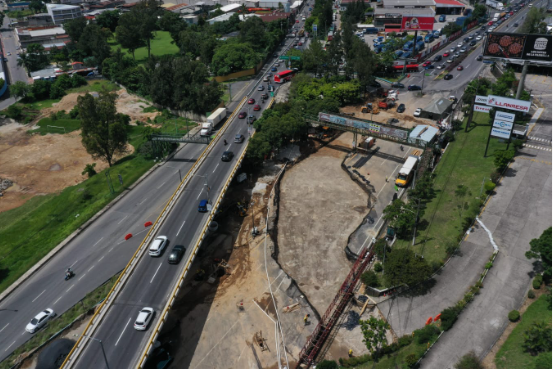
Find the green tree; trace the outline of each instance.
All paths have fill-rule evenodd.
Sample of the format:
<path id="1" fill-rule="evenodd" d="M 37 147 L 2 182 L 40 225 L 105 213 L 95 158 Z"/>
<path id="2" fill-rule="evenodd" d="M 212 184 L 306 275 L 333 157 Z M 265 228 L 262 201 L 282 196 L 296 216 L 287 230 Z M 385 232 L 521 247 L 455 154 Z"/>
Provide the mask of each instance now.
<path id="1" fill-rule="evenodd" d="M 318 364 L 317 365 L 317 369 L 339 369 L 339 368 L 338 364 L 334 361 L 326 360 L 324 360 Z M 280 6 L 280 3 L 279 4 Z"/>
<path id="2" fill-rule="evenodd" d="M 108 35 L 96 24 L 88 24 L 84 31 L 79 42 L 79 49 L 83 50 L 86 56 L 94 56 L 101 72 L 102 72 L 102 62 L 111 55 L 111 48 L 108 43 Z"/>
<path id="3" fill-rule="evenodd" d="M 377 59 L 373 52 L 365 42 L 357 38 L 353 38 L 353 57 L 348 63 L 352 64 L 353 69 L 357 74 L 362 89 L 366 88 L 371 83 L 374 81 L 374 72 L 377 67 Z"/>
<path id="4" fill-rule="evenodd" d="M 419 255 L 415 255 L 411 249 L 395 248 L 389 253 L 387 253 L 384 263 L 384 277 L 389 286 L 398 286 L 404 284 L 409 286 L 413 286 L 426 280 L 431 275 L 432 269 L 428 263 Z"/>
<path id="5" fill-rule="evenodd" d="M 252 68 L 259 63 L 260 59 L 258 55 L 248 43 L 240 43 L 238 44 L 225 44 L 217 48 L 211 63 L 211 69 L 217 76 L 225 75 L 239 71 Z"/>
<path id="6" fill-rule="evenodd" d="M 547 351 L 551 351 L 552 341 L 552 334 L 551 327 L 544 322 L 534 322 L 529 329 L 526 330 L 524 334 L 524 341 L 522 345 L 523 349 L 527 352 L 534 356 L 541 352 Z"/>
<path id="7" fill-rule="evenodd" d="M 364 284 L 370 287 L 377 287 L 379 284 L 378 277 L 375 272 L 371 271 L 366 271 L 361 275 L 361 279 Z"/>
<path id="8" fill-rule="evenodd" d="M 135 17 L 139 25 L 138 32 L 141 38 L 146 44 L 148 52 L 148 59 L 151 55 L 151 40 L 155 37 L 154 32 L 156 29 L 158 16 L 162 16 L 162 11 L 160 7 L 160 3 L 156 0 L 140 0 L 138 4 L 132 8 L 130 13 L 134 13 Z"/>
<path id="9" fill-rule="evenodd" d="M 364 339 L 363 340 L 368 350 L 372 353 L 378 352 L 381 348 L 387 344 L 386 335 L 386 331 L 391 328 L 388 323 L 382 319 L 372 316 L 367 320 L 361 320 L 359 321 Z"/>
<path id="10" fill-rule="evenodd" d="M 416 221 L 416 211 L 411 204 L 405 204 L 401 199 L 397 199 L 385 208 L 383 212 L 383 219 L 389 222 L 391 227 L 395 230 L 396 234 L 401 238 L 407 237 L 410 233 Z"/>
<path id="11" fill-rule="evenodd" d="M 88 94 L 78 97 L 77 102 L 81 121 L 82 137 L 82 142 L 88 153 L 95 159 L 105 160 L 111 168 L 113 161 L 114 155 L 125 152 L 127 141 L 127 127 L 131 118 L 127 116 L 116 112 L 115 100 L 117 95 L 106 91 L 101 91 L 98 98 L 94 98 L 92 95 Z"/>
<path id="12" fill-rule="evenodd" d="M 341 37 L 340 32 L 336 32 L 332 41 L 328 45 L 326 49 L 326 60 L 327 62 L 326 67 L 326 71 L 332 75 L 337 76 L 339 75 L 339 67 L 342 62 L 344 55 L 341 41 Z"/>
<path id="13" fill-rule="evenodd" d="M 31 91 L 31 86 L 22 81 L 17 81 L 9 87 L 11 95 L 13 95 L 16 99 L 21 98 L 25 98 Z"/>
<path id="14" fill-rule="evenodd" d="M 70 37 L 71 41 L 77 44 L 80 42 L 80 39 L 87 25 L 87 20 L 83 17 L 78 17 L 65 22 L 63 25 L 66 34 Z"/>
<path id="15" fill-rule="evenodd" d="M 545 9 L 546 8 L 534 7 L 530 9 L 526 15 L 526 18 L 520 29 L 521 34 L 522 33 L 547 34 L 547 25 L 544 21 L 547 16 Z"/>
<path id="16" fill-rule="evenodd" d="M 187 23 L 181 18 L 179 14 L 169 11 L 165 11 L 162 17 L 158 20 L 159 27 L 161 30 L 169 32 L 173 40 L 173 44 L 177 42 L 179 33 L 187 29 Z"/>
<path id="17" fill-rule="evenodd" d="M 27 47 L 26 52 L 22 52 L 17 62 L 18 66 L 24 66 L 27 70 L 30 76 L 30 72 L 42 69 L 49 64 L 49 59 L 47 55 L 43 46 L 39 44 L 32 44 Z"/>
<path id="18" fill-rule="evenodd" d="M 116 28 L 116 41 L 124 48 L 128 49 L 132 56 L 135 60 L 135 50 L 145 45 L 139 31 L 139 21 L 136 14 L 132 12 L 122 14 Z"/>
<path id="19" fill-rule="evenodd" d="M 249 43 L 256 50 L 264 50 L 267 46 L 267 37 L 265 29 L 265 25 L 263 21 L 260 17 L 249 17 L 243 22 L 239 23 L 240 34 L 240 38 L 242 42 Z"/>
<path id="20" fill-rule="evenodd" d="M 45 7 L 41 0 L 32 0 L 29 5 L 29 9 L 34 11 L 36 13 L 44 12 L 46 8 Z M 3 23 L 1 22 L 0 22 L 1 25 Z"/>
<path id="21" fill-rule="evenodd" d="M 84 175 L 88 175 L 88 179 L 97 174 L 96 170 L 95 169 L 96 163 L 91 163 L 93 164 L 86 164 L 86 165 L 82 173 L 80 174 Z"/>
<path id="22" fill-rule="evenodd" d="M 313 72 L 317 74 L 322 74 L 324 70 L 324 66 L 327 61 L 327 55 L 323 48 L 321 43 L 317 40 L 313 39 L 310 43 L 308 48 L 303 52 L 303 64 L 305 70 Z"/>
<path id="23" fill-rule="evenodd" d="M 530 242 L 530 250 L 526 252 L 525 256 L 530 259 L 533 258 L 540 258 L 542 262 L 542 267 L 544 271 L 543 276 L 546 282 L 549 283 L 551 282 L 552 274 L 552 227 L 550 227 L 544 231 L 540 237 L 536 239 L 532 239 Z"/>
<path id="24" fill-rule="evenodd" d="M 102 28 L 108 28 L 111 32 L 115 32 L 119 22 L 120 14 L 118 10 L 112 10 L 110 11 L 105 11 L 97 15 L 95 18 L 96 23 Z M 171 12 L 167 12 L 167 13 L 175 14 Z"/>

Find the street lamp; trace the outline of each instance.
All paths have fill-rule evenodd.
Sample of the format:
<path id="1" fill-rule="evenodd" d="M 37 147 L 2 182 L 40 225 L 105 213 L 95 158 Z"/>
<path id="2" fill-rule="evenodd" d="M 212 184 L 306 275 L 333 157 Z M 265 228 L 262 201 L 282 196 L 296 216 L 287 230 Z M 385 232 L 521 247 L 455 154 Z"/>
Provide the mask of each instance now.
<path id="1" fill-rule="evenodd" d="M 418 200 L 417 211 L 416 213 L 413 211 L 404 207 L 403 210 L 406 210 L 411 212 L 416 215 L 416 216 L 413 235 L 412 246 L 414 246 L 416 237 L 416 228 L 418 221 L 420 205 L 420 197 Z"/>
<path id="2" fill-rule="evenodd" d="M 97 339 L 90 336 L 84 335 L 82 336 L 85 337 L 95 341 L 99 343 L 100 344 L 103 355 L 105 361 L 106 367 L 108 369 L 110 368 L 108 363 L 106 354 L 104 348 L 102 340 Z"/>

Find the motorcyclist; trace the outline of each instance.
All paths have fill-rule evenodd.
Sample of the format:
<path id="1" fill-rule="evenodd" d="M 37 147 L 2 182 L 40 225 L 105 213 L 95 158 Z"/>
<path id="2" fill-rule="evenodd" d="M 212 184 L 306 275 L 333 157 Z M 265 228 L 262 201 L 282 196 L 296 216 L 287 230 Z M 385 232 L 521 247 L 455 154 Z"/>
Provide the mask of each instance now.
<path id="1" fill-rule="evenodd" d="M 224 144 L 226 147 L 227 143 L 226 139 L 224 139 L 224 140 Z"/>
<path id="2" fill-rule="evenodd" d="M 66 273 L 66 277 L 69 277 L 67 278 L 71 277 L 72 273 L 73 273 L 70 267 L 68 269 L 67 267 Z"/>

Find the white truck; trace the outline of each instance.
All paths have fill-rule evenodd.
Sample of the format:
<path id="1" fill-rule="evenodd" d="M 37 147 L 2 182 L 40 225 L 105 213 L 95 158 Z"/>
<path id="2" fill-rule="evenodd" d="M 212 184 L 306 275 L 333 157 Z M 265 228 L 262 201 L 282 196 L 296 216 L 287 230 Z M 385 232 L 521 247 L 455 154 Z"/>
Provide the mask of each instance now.
<path id="1" fill-rule="evenodd" d="M 216 110 L 207 118 L 207 123 L 202 123 L 200 134 L 202 136 L 210 136 L 213 129 L 219 122 L 225 118 L 227 113 L 227 109 L 225 108 L 220 108 Z"/>
<path id="2" fill-rule="evenodd" d="M 405 162 L 403 166 L 398 173 L 397 180 L 396 178 L 395 184 L 399 187 L 407 187 L 407 186 L 412 178 L 419 159 L 419 157 L 412 155 L 410 155 Z"/>
<path id="3" fill-rule="evenodd" d="M 499 10 L 501 10 L 504 8 L 504 4 L 500 2 L 493 0 L 486 0 L 486 6 L 490 6 L 489 7 Z"/>

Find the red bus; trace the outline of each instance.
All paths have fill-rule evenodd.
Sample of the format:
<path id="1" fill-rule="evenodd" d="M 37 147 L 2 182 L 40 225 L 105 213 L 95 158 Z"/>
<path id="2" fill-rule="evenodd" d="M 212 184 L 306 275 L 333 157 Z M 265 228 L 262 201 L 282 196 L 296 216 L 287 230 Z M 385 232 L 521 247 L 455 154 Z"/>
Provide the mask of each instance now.
<path id="1" fill-rule="evenodd" d="M 418 72 L 419 70 L 419 65 L 417 64 L 408 64 L 405 69 L 407 73 L 408 72 Z M 403 72 L 404 68 L 404 66 L 402 65 L 394 65 L 393 68 L 395 72 Z"/>
<path id="2" fill-rule="evenodd" d="M 277 73 L 274 76 L 274 82 L 277 83 L 283 83 L 287 81 L 291 81 L 289 80 L 295 75 L 296 71 L 292 70 L 284 70 L 284 71 Z"/>

